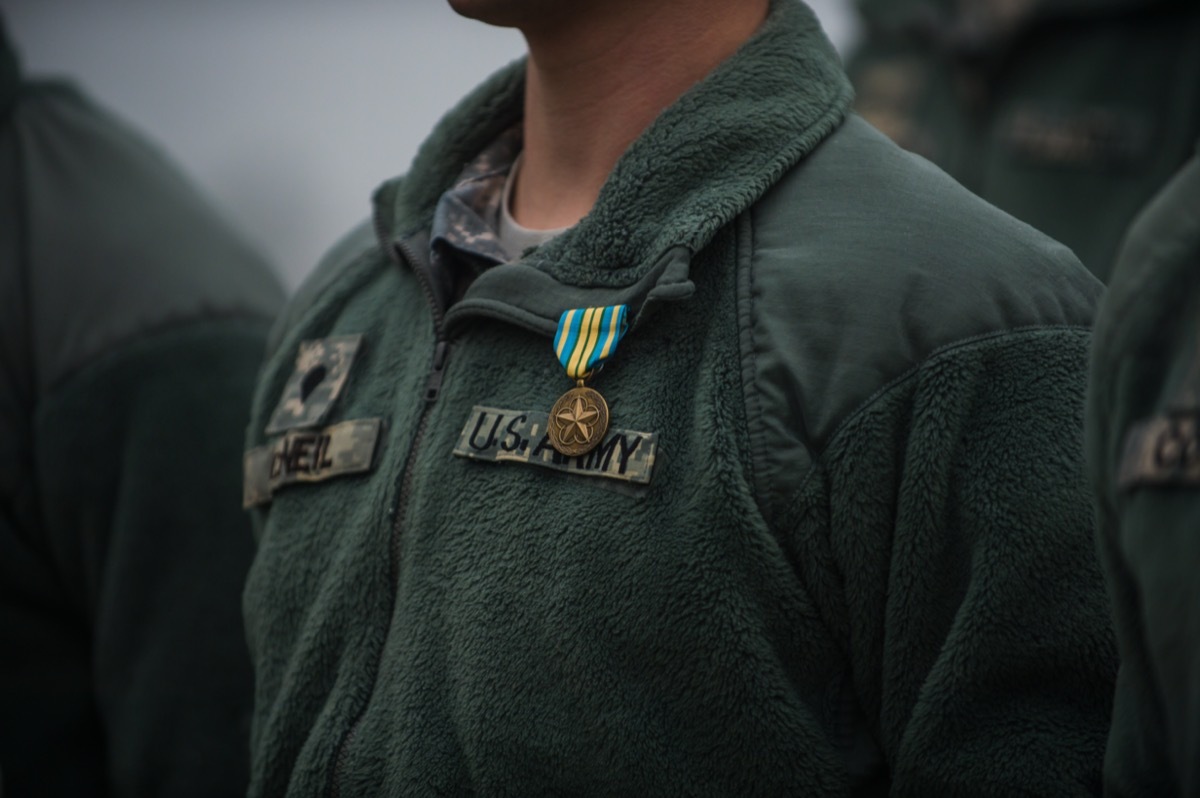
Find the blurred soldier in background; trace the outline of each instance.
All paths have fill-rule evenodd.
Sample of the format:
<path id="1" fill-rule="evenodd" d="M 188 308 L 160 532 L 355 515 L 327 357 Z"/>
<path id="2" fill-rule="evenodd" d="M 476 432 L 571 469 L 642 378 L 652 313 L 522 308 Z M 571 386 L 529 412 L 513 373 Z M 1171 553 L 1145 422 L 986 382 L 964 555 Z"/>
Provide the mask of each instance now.
<path id="1" fill-rule="evenodd" d="M 246 737 L 252 681 L 240 618 L 240 593 L 252 550 L 239 499 L 240 432 L 268 323 L 283 297 L 270 271 L 232 232 L 154 147 L 67 85 L 25 81 L 0 23 L 0 639 L 0 767 L 7 796 L 241 795 L 246 783 Z"/>
<path id="2" fill-rule="evenodd" d="M 1137 220 L 1122 249 L 1096 327 L 1088 417 L 1089 466 L 1099 500 L 1099 547 L 1112 595 L 1122 658 L 1106 765 L 1106 782 L 1112 796 L 1200 796 L 1200 158 L 1195 156 Z"/>
<path id="3" fill-rule="evenodd" d="M 865 38 L 849 69 L 857 91 L 857 110 L 901 145 L 934 161 L 975 193 L 1069 246 L 1096 275 L 1106 280 L 1119 239 L 1134 215 L 1187 159 L 1200 128 L 1200 5 L 1192 0 L 859 0 Z"/>

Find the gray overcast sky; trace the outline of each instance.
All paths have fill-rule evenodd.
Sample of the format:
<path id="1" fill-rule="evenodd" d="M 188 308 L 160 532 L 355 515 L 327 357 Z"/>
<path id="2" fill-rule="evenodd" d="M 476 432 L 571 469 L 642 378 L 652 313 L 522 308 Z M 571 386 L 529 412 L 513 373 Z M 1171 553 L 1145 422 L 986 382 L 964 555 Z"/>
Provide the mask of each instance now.
<path id="1" fill-rule="evenodd" d="M 160 0 L 0 0 L 27 73 L 71 76 L 95 97 L 153 137 L 208 191 L 238 228 L 277 265 L 286 283 L 293 288 L 334 240 L 369 213 L 369 193 L 379 182 L 406 169 L 418 145 L 443 112 L 494 69 L 524 52 L 520 35 L 459 18 L 440 0 L 211 0 L 189 3 Z M 849 0 L 811 2 L 836 45 L 843 48 L 853 35 Z"/>

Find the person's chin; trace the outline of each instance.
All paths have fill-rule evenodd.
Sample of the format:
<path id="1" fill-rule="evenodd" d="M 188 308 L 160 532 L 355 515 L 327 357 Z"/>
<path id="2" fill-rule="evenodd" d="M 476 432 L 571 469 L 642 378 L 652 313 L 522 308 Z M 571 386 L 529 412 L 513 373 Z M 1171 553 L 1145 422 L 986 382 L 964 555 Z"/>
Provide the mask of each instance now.
<path id="1" fill-rule="evenodd" d="M 518 27 L 523 19 L 536 12 L 537 0 L 447 0 L 450 6 L 458 15 L 493 25 L 505 27 Z"/>

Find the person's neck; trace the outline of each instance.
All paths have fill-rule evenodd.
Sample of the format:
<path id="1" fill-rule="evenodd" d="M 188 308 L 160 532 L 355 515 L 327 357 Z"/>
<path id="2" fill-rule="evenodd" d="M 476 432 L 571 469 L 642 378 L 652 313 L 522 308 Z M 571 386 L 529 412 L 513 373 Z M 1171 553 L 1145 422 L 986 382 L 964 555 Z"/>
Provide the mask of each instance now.
<path id="1" fill-rule="evenodd" d="M 723 61 L 753 34 L 766 16 L 769 0 L 661 0 L 657 2 L 609 0 L 598 4 L 595 15 L 579 14 L 538 29 L 524 28 L 529 51 L 525 100 L 524 150 L 513 193 L 511 211 L 514 219 L 524 227 L 535 229 L 563 228 L 574 224 L 591 210 L 605 181 L 620 156 L 660 113 Z"/>

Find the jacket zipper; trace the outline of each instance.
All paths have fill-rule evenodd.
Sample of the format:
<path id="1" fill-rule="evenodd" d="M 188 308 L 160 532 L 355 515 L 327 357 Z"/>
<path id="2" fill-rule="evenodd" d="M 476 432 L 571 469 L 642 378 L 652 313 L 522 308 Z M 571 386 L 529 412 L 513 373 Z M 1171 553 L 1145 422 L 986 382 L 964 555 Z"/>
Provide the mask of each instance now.
<path id="1" fill-rule="evenodd" d="M 410 268 L 418 280 L 432 313 L 436 341 L 424 392 L 424 402 L 399 484 L 390 537 L 389 553 L 392 599 L 388 622 L 394 613 L 399 574 L 401 548 L 400 543 L 403 521 L 412 490 L 414 478 L 414 465 L 428 426 L 430 412 L 439 395 L 451 346 L 445 335 L 444 310 L 433 287 L 432 277 L 424 259 L 420 258 L 408 240 L 402 240 L 387 248 L 390 257 L 398 266 Z M 342 773 L 347 762 L 350 748 L 356 737 L 376 688 L 387 639 L 386 635 L 376 661 L 371 692 L 336 750 L 328 793 L 333 798 L 339 798 Z M 380 236 L 381 240 L 387 241 L 387 236 Z"/>
<path id="2" fill-rule="evenodd" d="M 409 267 L 416 277 L 432 313 L 436 341 L 424 393 L 424 404 L 400 481 L 390 538 L 390 564 L 393 613 L 397 594 L 401 552 L 400 541 L 405 512 L 412 492 L 414 477 L 414 463 L 426 433 L 430 411 L 439 396 L 451 347 L 446 331 L 447 313 L 435 290 L 432 276 L 424 258 L 419 256 L 409 239 L 403 239 L 387 247 L 389 257 L 401 268 Z M 331 798 L 341 798 L 340 779 L 348 758 L 348 752 L 357 735 L 377 683 L 383 655 L 381 648 L 376 663 L 372 692 L 338 745 L 327 791 Z M 495 318 L 541 334 L 552 335 L 552 331 L 540 328 L 519 315 L 475 309 L 474 313 Z M 388 241 L 390 237 L 383 220 L 377 217 L 374 223 L 379 241 Z M 630 327 L 636 327 L 644 314 L 639 312 Z"/>

